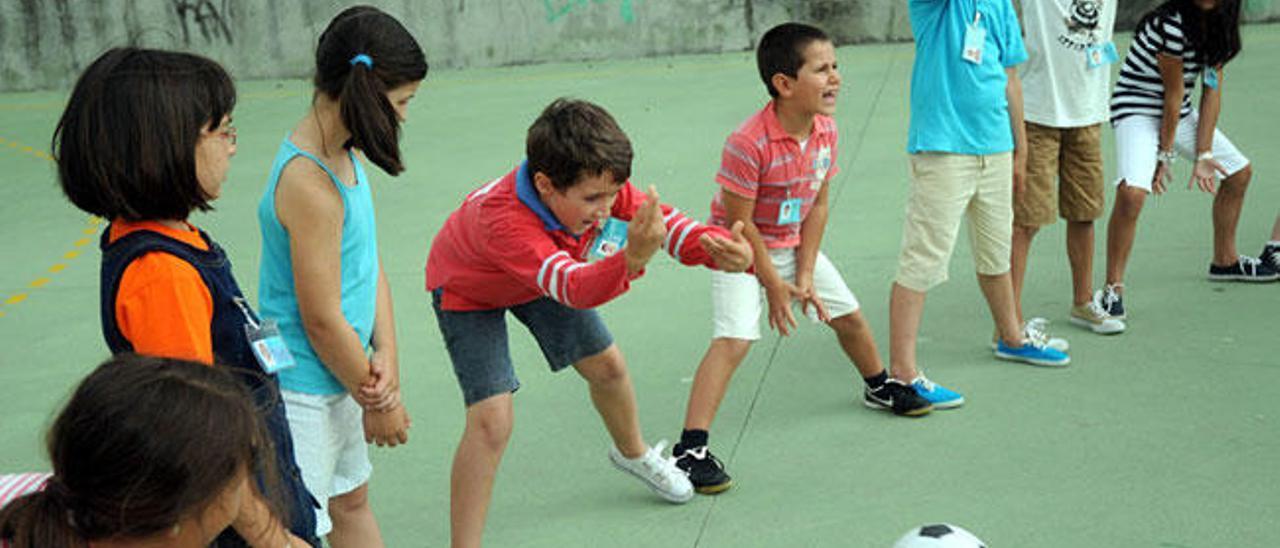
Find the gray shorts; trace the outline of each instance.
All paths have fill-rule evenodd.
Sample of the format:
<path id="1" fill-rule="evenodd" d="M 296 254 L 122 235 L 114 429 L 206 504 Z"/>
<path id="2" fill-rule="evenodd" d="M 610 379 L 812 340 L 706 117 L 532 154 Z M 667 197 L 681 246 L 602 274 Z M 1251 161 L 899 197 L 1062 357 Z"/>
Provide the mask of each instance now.
<path id="1" fill-rule="evenodd" d="M 559 371 L 581 360 L 601 353 L 613 344 L 612 336 L 595 310 L 571 308 L 545 297 L 507 308 L 472 311 L 450 311 L 441 309 L 441 288 L 432 292 L 433 308 L 467 406 L 499 394 L 515 392 L 520 386 L 509 353 L 505 314 L 509 310 L 535 337 L 552 372 Z"/>

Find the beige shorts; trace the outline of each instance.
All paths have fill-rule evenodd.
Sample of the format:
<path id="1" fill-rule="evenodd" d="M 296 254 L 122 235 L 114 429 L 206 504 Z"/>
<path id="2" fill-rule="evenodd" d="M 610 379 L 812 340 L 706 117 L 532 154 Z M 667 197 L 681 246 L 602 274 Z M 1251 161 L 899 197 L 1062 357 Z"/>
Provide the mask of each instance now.
<path id="1" fill-rule="evenodd" d="M 968 218 L 970 243 L 977 273 L 985 275 L 998 275 L 1008 272 L 1012 229 L 1012 154 L 1008 152 L 985 156 L 939 153 L 918 153 L 910 156 L 909 165 L 911 188 L 906 210 L 896 282 L 909 289 L 924 292 L 948 280 L 949 262 L 962 219 Z"/>
<path id="2" fill-rule="evenodd" d="M 1102 216 L 1104 208 L 1104 181 L 1101 150 L 1101 124 L 1074 128 L 1056 128 L 1027 122 L 1026 127 L 1028 146 L 1028 170 L 1025 191 L 1013 195 L 1014 223 L 1021 226 L 1039 227 L 1054 223 L 1059 214 L 1067 221 L 1092 221 Z"/>

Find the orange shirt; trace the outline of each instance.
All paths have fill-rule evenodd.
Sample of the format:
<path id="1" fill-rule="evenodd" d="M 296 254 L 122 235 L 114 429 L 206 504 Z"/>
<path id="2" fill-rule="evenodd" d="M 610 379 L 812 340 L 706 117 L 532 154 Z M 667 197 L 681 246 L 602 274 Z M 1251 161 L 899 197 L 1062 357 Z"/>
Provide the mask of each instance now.
<path id="1" fill-rule="evenodd" d="M 115 308 L 116 322 L 122 334 L 140 354 L 192 360 L 212 364 L 213 356 L 211 327 L 214 309 L 211 293 L 196 269 L 185 261 L 168 253 L 156 251 L 142 254 L 126 267 L 117 290 Z M 114 242 L 125 235 L 141 230 L 148 230 L 190 245 L 202 251 L 210 248 L 195 228 L 188 224 L 186 230 L 173 229 L 154 221 L 131 222 L 118 219 L 110 224 L 109 242 Z"/>

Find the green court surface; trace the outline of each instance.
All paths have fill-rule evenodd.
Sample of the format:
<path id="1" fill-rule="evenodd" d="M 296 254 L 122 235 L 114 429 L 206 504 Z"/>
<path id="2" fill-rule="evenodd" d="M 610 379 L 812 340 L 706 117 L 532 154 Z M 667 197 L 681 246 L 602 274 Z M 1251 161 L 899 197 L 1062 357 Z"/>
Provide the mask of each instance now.
<path id="1" fill-rule="evenodd" d="M 1205 281 L 1210 244 L 1210 197 L 1184 189 L 1188 167 L 1182 162 L 1172 192 L 1147 201 L 1128 275 L 1129 332 L 1104 339 L 1068 325 L 1069 277 L 1061 223 L 1042 231 L 1036 242 L 1023 306 L 1029 315 L 1045 315 L 1072 344 L 1072 366 L 1049 371 L 994 360 L 987 345 L 993 327 L 977 287 L 964 237 L 952 263 L 952 280 L 929 294 L 918 352 L 929 377 L 966 394 L 966 406 L 910 421 L 867 409 L 860 404 L 860 383 L 826 327 L 807 323 L 789 340 L 767 335 L 742 366 L 712 430 L 712 444 L 737 480 L 732 491 L 679 506 L 665 504 L 607 462 L 608 438 L 575 373 L 549 374 L 536 345 L 517 323 L 512 329 L 512 351 L 524 386 L 516 399 L 516 428 L 496 485 L 485 538 L 490 546 L 886 546 L 910 527 L 937 520 L 961 524 L 996 547 L 1180 547 L 1273 546 L 1280 515 L 1280 416 L 1269 401 L 1280 382 L 1280 285 L 1219 285 Z M 705 217 L 724 139 L 765 97 L 749 53 L 627 61 L 433 72 L 414 101 L 403 141 L 409 171 L 395 180 L 371 169 L 378 210 L 381 253 L 395 296 L 404 396 L 414 421 L 408 446 L 374 450 L 373 506 L 391 546 L 439 546 L 448 543 L 449 463 L 463 424 L 463 404 L 423 288 L 423 268 L 431 236 L 468 191 L 510 170 L 522 157 L 525 129 L 545 104 L 563 94 L 589 99 L 609 108 L 634 141 L 634 182 L 656 185 L 665 201 Z M 0 95 L 0 471 L 46 470 L 42 432 L 76 380 L 106 355 L 98 320 L 97 226 L 63 200 L 45 152 L 66 92 Z M 906 133 L 911 44 L 842 47 L 838 52 L 844 81 L 837 118 L 842 138 L 825 249 L 858 294 L 887 360 L 888 294 L 896 263 L 907 184 Z M 691 377 L 710 335 L 709 274 L 660 256 L 628 294 L 601 309 L 628 359 L 648 440 L 678 438 Z M 193 218 L 230 251 L 242 287 L 255 294 L 260 240 L 254 211 L 278 143 L 308 106 L 310 88 L 304 81 L 239 82 L 239 150 L 215 212 Z M 1228 69 L 1221 126 L 1256 165 L 1237 240 L 1243 253 L 1257 253 L 1280 206 L 1280 162 L 1275 161 L 1280 25 L 1244 29 L 1245 51 Z M 1094 282 L 1102 281 L 1105 219 L 1099 223 Z M 1111 133 L 1104 131 L 1108 178 L 1113 174 Z"/>

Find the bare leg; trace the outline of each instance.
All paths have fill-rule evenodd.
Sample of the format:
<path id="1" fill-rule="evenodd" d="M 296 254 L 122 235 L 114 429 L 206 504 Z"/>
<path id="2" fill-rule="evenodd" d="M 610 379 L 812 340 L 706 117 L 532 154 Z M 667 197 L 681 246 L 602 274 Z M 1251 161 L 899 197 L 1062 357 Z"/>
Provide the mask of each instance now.
<path id="1" fill-rule="evenodd" d="M 1040 227 L 1014 224 L 1013 228 L 1011 246 L 1011 276 L 1016 319 L 1020 325 L 1023 320 L 1021 297 L 1027 265 L 1029 252 L 1032 240 L 1038 231 Z"/>
<path id="2" fill-rule="evenodd" d="M 477 402 L 467 408 L 465 430 L 454 457 L 451 478 L 451 535 L 453 548 L 471 548 L 481 546 L 484 526 L 497 469 L 511 434 L 513 423 L 512 396 L 509 392 Z"/>
<path id="3" fill-rule="evenodd" d="M 895 282 L 891 290 L 890 315 L 890 351 L 891 375 L 895 378 L 908 383 L 918 376 L 916 349 L 919 329 L 927 293 L 910 289 Z"/>
<path id="4" fill-rule="evenodd" d="M 648 448 L 642 437 L 638 417 L 638 408 L 632 383 L 621 352 L 615 343 L 599 354 L 584 359 L 573 365 L 579 374 L 588 382 L 591 398 L 618 450 L 629 460 L 642 456 Z"/>
<path id="5" fill-rule="evenodd" d="M 749 339 L 717 338 L 712 341 L 703 358 L 694 377 L 687 408 L 684 428 L 690 430 L 709 430 L 727 389 L 732 376 L 748 353 L 752 343 Z"/>
<path id="6" fill-rule="evenodd" d="M 1066 241 L 1067 253 L 1072 272 L 1073 298 L 1073 305 L 1083 305 L 1091 299 L 1093 291 L 1091 283 L 1094 242 L 1094 223 L 1090 221 L 1068 221 L 1067 226 Z"/>
<path id="7" fill-rule="evenodd" d="M 383 547 L 384 543 L 377 523 L 368 500 L 368 487 L 367 483 L 352 491 L 332 498 L 329 502 L 329 513 L 334 527 L 326 538 L 332 548 Z"/>
<path id="8" fill-rule="evenodd" d="M 1253 173 L 1250 165 L 1222 181 L 1214 200 L 1213 211 L 1214 247 L 1213 264 L 1220 266 L 1229 266 L 1235 263 L 1239 256 L 1235 243 L 1236 232 L 1245 194 Z"/>
<path id="9" fill-rule="evenodd" d="M 865 378 L 877 375 L 884 371 L 883 365 L 878 353 L 872 332 L 869 325 L 859 310 L 830 320 L 829 324 L 836 333 L 842 349 L 846 355 L 851 360 L 861 376 Z"/>
<path id="10" fill-rule="evenodd" d="M 1116 190 L 1116 198 L 1107 228 L 1107 251 L 1106 284 L 1122 284 L 1128 260 L 1136 234 L 1136 224 L 1148 192 L 1122 183 Z"/>
<path id="11" fill-rule="evenodd" d="M 1006 272 L 998 275 L 978 275 L 978 281 L 989 307 L 1001 339 L 1008 347 L 1020 347 L 1023 343 L 1022 331 L 1014 310 L 1011 276 Z"/>

